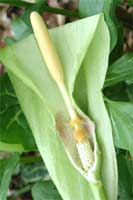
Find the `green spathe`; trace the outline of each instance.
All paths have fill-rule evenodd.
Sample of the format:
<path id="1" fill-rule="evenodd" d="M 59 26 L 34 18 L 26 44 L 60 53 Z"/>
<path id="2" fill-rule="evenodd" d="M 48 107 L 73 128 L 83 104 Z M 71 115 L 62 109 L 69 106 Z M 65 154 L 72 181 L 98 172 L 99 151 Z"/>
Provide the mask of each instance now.
<path id="1" fill-rule="evenodd" d="M 113 143 L 112 132 L 110 123 L 106 109 L 103 100 L 101 91 L 102 89 L 108 64 L 109 46 L 109 35 L 108 30 L 102 15 L 96 15 L 58 28 L 52 29 L 50 32 L 54 44 L 57 50 L 62 63 L 63 64 L 66 84 L 74 106 L 80 113 L 81 108 L 91 119 L 95 121 L 96 127 L 96 135 L 101 154 L 96 156 L 101 157 L 101 164 L 98 168 L 98 173 L 100 169 L 101 177 L 104 187 L 102 185 L 94 184 L 86 179 L 72 163 L 68 157 L 68 151 L 62 141 L 57 132 L 56 125 L 57 116 L 62 115 L 67 120 L 69 119 L 69 115 L 62 97 L 54 80 L 53 81 L 42 58 L 38 47 L 33 35 L 31 35 L 25 39 L 15 44 L 8 47 L 0 53 L 0 58 L 6 66 L 21 105 L 32 130 L 39 150 L 43 158 L 51 176 L 61 195 L 64 200 L 86 200 L 90 199 L 99 200 L 113 200 L 117 199 L 117 171 L 115 153 Z M 104 189 L 106 194 L 107 198 L 105 198 Z M 81 95 L 83 90 L 85 95 Z"/>

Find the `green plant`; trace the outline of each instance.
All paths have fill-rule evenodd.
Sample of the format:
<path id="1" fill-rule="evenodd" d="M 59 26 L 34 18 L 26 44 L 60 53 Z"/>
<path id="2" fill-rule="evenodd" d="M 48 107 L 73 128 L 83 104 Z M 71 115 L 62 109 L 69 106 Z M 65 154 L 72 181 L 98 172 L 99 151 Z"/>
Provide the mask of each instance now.
<path id="1" fill-rule="evenodd" d="M 23 6 L 27 8 L 23 16 L 13 21 L 12 26 L 14 33 L 14 38 L 6 39 L 7 46 L 0 51 L 0 60 L 6 67 L 6 73 L 0 77 L 0 94 L 2 105 L 0 109 L 0 117 L 1 121 L 0 132 L 0 151 L 16 152 L 8 160 L 2 159 L 0 167 L 1 179 L 0 184 L 2 200 L 6 199 L 6 195 L 10 179 L 8 180 L 8 184 L 4 184 L 6 170 L 10 171 L 10 178 L 14 167 L 19 163 L 30 163 L 42 162 L 42 160 L 38 161 L 38 156 L 34 156 L 26 159 L 22 159 L 21 153 L 28 151 L 39 151 L 52 179 L 54 182 L 60 194 L 56 191 L 55 187 L 51 181 L 44 181 L 43 183 L 41 177 L 45 178 L 46 170 L 44 166 L 38 179 L 29 178 L 34 174 L 30 175 L 24 173 L 23 166 L 19 169 L 24 186 L 19 192 L 14 194 L 14 197 L 26 191 L 32 190 L 33 199 L 66 199 L 70 200 L 74 199 L 81 200 L 93 199 L 99 200 L 132 199 L 132 187 L 128 188 L 128 182 L 132 182 L 132 160 L 128 160 L 129 154 L 133 155 L 132 145 L 133 141 L 132 133 L 133 129 L 133 110 L 132 97 L 133 71 L 132 67 L 133 61 L 133 53 L 122 55 L 121 58 L 123 42 L 118 40 L 120 32 L 122 27 L 117 20 L 114 11 L 121 1 L 88 1 L 80 0 L 78 11 L 69 11 L 56 8 L 51 8 L 47 6 L 46 2 L 40 1 L 34 4 L 15 1 L 11 3 L 18 6 Z M 50 56 L 50 46 L 46 45 L 45 51 L 49 51 L 43 58 L 36 40 L 33 34 L 29 16 L 32 11 L 36 11 L 40 13 L 46 10 L 52 12 L 54 12 L 69 16 L 88 17 L 53 29 L 49 30 L 54 45 L 62 65 L 65 83 L 65 89 L 69 98 L 70 103 L 77 115 L 81 117 L 88 129 L 89 138 L 93 151 L 90 153 L 95 161 L 93 164 L 93 173 L 87 173 L 82 167 L 82 160 L 77 151 L 75 140 L 73 136 L 73 129 L 70 123 L 70 113 L 64 98 L 59 89 L 60 84 L 56 83 L 54 79 L 49 72 L 49 62 L 46 57 Z M 121 175 L 124 170 L 127 174 L 127 180 Z M 118 189 L 118 178 L 117 173 L 119 173 L 119 192 Z M 46 195 L 46 187 L 50 194 Z M 116 157 L 118 160 L 118 170 L 117 168 Z M 12 84 L 16 92 L 13 92 Z M 6 3 L 10 1 L 0 1 Z M 115 56 L 115 52 L 120 52 Z M 52 56 L 52 62 L 55 60 Z M 33 183 L 37 181 L 42 181 L 37 183 Z M 115 60 L 118 55 L 119 59 Z M 26 182 L 23 180 L 30 180 Z M 109 35 L 108 26 L 110 31 Z M 116 148 L 115 152 L 114 144 Z"/>

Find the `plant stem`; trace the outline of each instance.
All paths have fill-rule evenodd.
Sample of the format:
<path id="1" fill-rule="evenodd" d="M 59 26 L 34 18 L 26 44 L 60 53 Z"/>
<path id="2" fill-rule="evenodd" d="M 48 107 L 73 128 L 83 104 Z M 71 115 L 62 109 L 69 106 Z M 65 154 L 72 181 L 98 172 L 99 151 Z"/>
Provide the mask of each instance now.
<path id="1" fill-rule="evenodd" d="M 44 8 L 45 11 L 52 13 L 63 15 L 70 17 L 78 17 L 79 19 L 79 15 L 77 11 L 70 10 L 59 8 L 50 7 L 45 5 Z"/>
<path id="2" fill-rule="evenodd" d="M 32 163 L 42 161 L 42 159 L 39 155 L 38 157 L 36 156 L 28 156 L 24 157 L 21 157 L 20 162 L 25 163 Z"/>
<path id="3" fill-rule="evenodd" d="M 74 109 L 72 105 L 70 97 L 66 88 L 66 86 L 64 80 L 64 76 L 62 64 L 56 50 L 53 45 L 52 42 L 50 35 L 44 22 L 41 16 L 36 12 L 32 12 L 31 15 L 31 22 L 35 36 L 39 46 L 41 52 L 45 62 L 50 74 L 57 84 L 63 97 L 69 113 L 70 114 L 70 118 L 73 119 L 78 118 L 77 114 Z"/>
<path id="4" fill-rule="evenodd" d="M 29 8 L 30 7 L 34 4 L 33 3 L 25 2 L 24 1 L 12 0 L 8 1 L 10 0 L 0 0 L 0 3 L 9 4 L 14 6 L 23 7 Z"/>
<path id="5" fill-rule="evenodd" d="M 58 14 L 70 17 L 78 17 L 79 19 L 79 15 L 77 11 L 70 10 L 59 8 L 50 7 L 44 4 L 43 6 L 42 4 L 44 11 L 51 13 Z M 35 4 L 33 3 L 27 2 L 15 0 L 10 0 L 12 1 L 6 0 L 0 0 L 0 3 L 11 4 L 9 5 L 15 6 L 29 8 Z M 43 3 L 40 1 L 37 2 L 36 0 L 36 4 L 39 3 Z"/>
<path id="6" fill-rule="evenodd" d="M 78 118 L 77 114 L 72 105 L 71 100 L 70 98 L 67 90 L 65 84 L 58 84 L 58 86 L 62 95 L 63 98 L 67 107 L 68 111 L 69 114 L 71 119 L 73 119 Z"/>

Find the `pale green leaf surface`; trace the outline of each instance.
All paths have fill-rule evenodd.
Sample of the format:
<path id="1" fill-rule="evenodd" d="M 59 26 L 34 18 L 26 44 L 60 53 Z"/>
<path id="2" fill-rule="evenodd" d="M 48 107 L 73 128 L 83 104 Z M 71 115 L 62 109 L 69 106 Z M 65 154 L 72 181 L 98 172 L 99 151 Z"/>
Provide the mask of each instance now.
<path id="1" fill-rule="evenodd" d="M 133 103 L 125 102 L 119 102 L 107 101 L 107 104 L 109 111 L 112 124 L 114 137 L 115 145 L 120 148 L 128 150 L 131 154 L 133 157 Z"/>
<path id="2" fill-rule="evenodd" d="M 77 84 L 77 90 L 83 91 L 82 90 L 83 85 L 81 85 L 80 77 L 85 76 L 86 78 L 86 83 L 88 99 L 88 113 L 94 121 L 96 125 L 96 131 L 98 139 L 98 141 L 102 147 L 100 150 L 102 151 L 102 176 L 105 184 L 107 188 L 110 188 L 109 192 L 108 190 L 108 195 L 111 191 L 112 194 L 112 190 L 116 191 L 115 185 L 117 185 L 117 183 L 115 183 L 116 179 L 112 179 L 113 175 L 117 177 L 115 156 L 115 152 L 113 151 L 112 132 L 109 118 L 105 108 L 101 91 L 104 83 L 105 73 L 106 75 L 107 65 L 108 61 L 107 52 L 109 53 L 109 51 L 108 44 L 104 44 L 104 48 L 102 49 L 101 47 L 103 43 L 104 43 L 106 39 L 108 42 L 108 32 L 103 32 L 107 29 L 106 28 L 105 25 L 100 22 L 99 23 L 97 27 L 97 32 L 96 32 L 92 42 L 89 47 L 86 56 L 82 65 L 83 67 L 83 72 L 79 73 L 79 80 Z M 79 106 L 82 105 L 82 99 L 85 97 L 81 96 L 80 102 L 78 104 Z M 112 185 L 113 189 L 111 189 L 109 185 Z M 110 197 L 115 199 L 115 194 L 114 197 Z M 76 95 L 76 90 L 75 92 L 75 97 Z M 104 31 L 101 31 L 102 28 Z M 85 84 L 84 82 L 84 86 L 85 88 Z"/>
<path id="3" fill-rule="evenodd" d="M 44 102 L 39 99 L 41 98 L 37 98 L 35 93 L 31 90 L 27 89 L 27 87 L 18 79 L 12 74 L 13 84 L 18 83 L 15 87 L 19 96 L 22 95 L 21 91 L 25 91 L 26 99 L 21 103 L 24 109 L 24 105 L 28 105 L 28 102 L 32 100 L 32 104 L 30 105 L 30 109 L 33 111 L 27 113 L 27 118 L 30 124 L 37 142 L 38 147 L 47 167 L 52 178 L 64 200 L 66 199 L 70 200 L 74 198 L 81 200 L 81 199 L 85 199 L 89 197 L 91 197 L 98 200 L 99 196 L 99 195 L 94 196 L 91 190 L 87 181 L 83 177 L 73 166 L 68 158 L 63 146 L 62 141 L 61 143 L 60 139 L 56 133 L 55 124 L 53 119 L 51 115 L 48 111 L 44 106 Z M 80 190 L 79 192 L 79 188 L 81 188 Z M 25 109 L 24 112 L 26 111 Z"/>
<path id="4" fill-rule="evenodd" d="M 116 18 L 114 12 L 115 14 L 115 9 L 117 5 L 118 4 L 119 4 L 118 0 L 80 0 L 79 3 L 79 13 L 81 17 L 85 17 L 95 15 L 95 14 L 103 12 L 105 14 L 105 18 L 107 22 L 108 26 L 110 30 L 111 40 L 111 51 L 114 48 L 117 42 L 118 37 L 117 34 L 117 29 L 120 28 L 116 22 Z"/>
<path id="5" fill-rule="evenodd" d="M 62 142 L 57 133 L 56 128 L 55 120 L 60 112 L 68 120 L 69 116 L 65 105 L 57 86 L 50 76 L 41 56 L 34 38 L 31 34 L 31 36 L 20 42 L 13 45 L 1 52 L 0 58 L 4 63 L 6 65 L 22 107 L 33 132 L 38 147 L 52 178 L 64 200 L 71 200 L 75 199 L 80 200 L 87 200 L 88 198 L 96 200 L 104 200 L 103 192 L 101 187 L 98 187 L 87 181 L 71 163 L 65 150 Z M 116 199 L 117 193 L 117 173 L 115 156 L 111 128 L 109 120 L 103 101 L 101 91 L 105 77 L 107 67 L 109 51 L 109 36 L 108 31 L 102 16 L 96 14 L 96 16 L 88 18 L 54 29 L 50 31 L 52 38 L 57 50 L 64 68 L 65 79 L 70 95 L 74 96 L 73 103 L 79 111 L 79 108 L 74 103 L 75 100 L 78 105 L 85 108 L 88 107 L 88 111 L 85 112 L 96 122 L 96 130 L 98 141 L 102 155 L 102 160 L 101 173 L 107 197 L 108 200 L 112 200 Z M 81 90 L 85 86 L 87 100 L 84 97 L 84 102 L 88 102 L 88 105 L 82 106 L 82 97 L 77 99 L 77 92 L 75 88 L 79 87 Z M 80 81 L 80 68 L 81 66 L 86 75 L 84 76 L 83 85 L 79 84 L 77 80 L 77 73 Z"/>
<path id="6" fill-rule="evenodd" d="M 34 185 L 33 189 L 32 187 L 32 192 L 33 200 L 60 200 L 62 199 L 59 194 L 56 188 L 55 189 L 55 185 L 51 182 L 53 181 L 46 181 L 44 182 L 40 182 Z"/>
<path id="7" fill-rule="evenodd" d="M 11 182 L 11 177 L 16 166 L 18 162 L 19 158 L 20 157 L 16 154 L 12 155 L 10 158 L 6 159 L 0 160 L 0 199 L 2 200 L 6 200 L 7 198 L 7 193 L 9 188 L 10 180 Z"/>

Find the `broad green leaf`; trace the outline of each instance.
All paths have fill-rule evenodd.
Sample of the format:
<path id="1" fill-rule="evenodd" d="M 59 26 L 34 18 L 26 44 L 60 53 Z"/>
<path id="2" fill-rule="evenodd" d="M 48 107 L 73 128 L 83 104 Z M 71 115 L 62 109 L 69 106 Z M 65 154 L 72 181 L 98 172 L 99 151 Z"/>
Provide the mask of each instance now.
<path id="1" fill-rule="evenodd" d="M 16 96 L 12 87 L 12 85 L 9 79 L 7 74 L 5 73 L 5 74 L 0 76 L 0 103 L 1 101 L 0 112 L 0 150 L 13 151 L 18 151 L 35 150 L 36 148 L 35 142 L 32 134 L 28 124 L 25 118 Z M 5 142 L 5 146 L 3 149 L 4 144 Z M 7 147 L 10 146 L 9 148 Z"/>
<path id="2" fill-rule="evenodd" d="M 133 173 L 132 175 L 133 167 L 133 161 L 128 158 L 127 156 L 122 153 L 119 153 L 117 157 L 118 164 L 119 180 L 119 194 L 118 199 L 121 200 L 132 200 L 133 196 Z"/>
<path id="3" fill-rule="evenodd" d="M 123 149 L 124 149 L 128 150 L 131 154 L 133 157 L 133 103 L 125 102 L 114 102 L 109 100 L 109 102 L 107 99 L 107 104 L 110 115 L 111 120 L 113 129 L 114 139 L 116 147 Z"/>
<path id="4" fill-rule="evenodd" d="M 60 200 L 62 199 L 59 194 L 55 186 L 52 182 L 53 181 L 46 181 L 44 182 L 40 182 L 34 185 L 33 189 L 32 187 L 32 192 L 33 200 Z"/>
<path id="5" fill-rule="evenodd" d="M 105 84 L 105 86 L 111 86 L 118 83 L 123 81 L 129 83 L 127 84 L 132 84 L 133 82 L 133 53 L 130 53 L 123 55 L 121 58 L 116 61 L 110 66 L 108 70 L 106 79 Z"/>
<path id="6" fill-rule="evenodd" d="M 77 155 L 73 141 L 71 130 L 69 128 L 69 122 L 70 118 L 62 97 L 55 82 L 51 77 L 41 55 L 33 35 L 31 35 L 25 39 L 8 47 L 0 52 L 0 58 L 6 66 L 21 105 L 29 123 L 35 138 L 39 150 L 45 162 L 46 166 L 49 171 L 50 175 L 63 199 L 68 200 L 76 199 L 79 200 L 88 200 L 88 198 L 96 200 L 115 200 L 117 197 L 117 171 L 115 154 L 112 135 L 111 125 L 109 119 L 103 100 L 101 91 L 103 86 L 108 63 L 109 47 L 109 35 L 108 30 L 102 15 L 98 15 L 78 21 L 58 28 L 52 29 L 50 33 L 63 65 L 66 83 L 68 89 L 74 106 L 81 114 L 82 112 L 80 108 L 87 108 L 86 113 L 96 122 L 96 133 L 97 139 L 101 153 L 101 156 L 97 155 L 97 159 L 101 159 L 101 166 L 97 165 L 97 175 L 99 178 L 99 169 L 107 198 L 105 198 L 102 185 L 100 186 L 87 180 L 74 159 Z M 64 133 L 65 139 L 59 135 L 59 125 L 63 126 L 65 131 Z M 79 92 L 78 87 L 80 91 L 85 90 L 87 100 L 82 94 L 78 97 Z M 82 86 L 80 81 L 82 78 Z"/>
<path id="7" fill-rule="evenodd" d="M 113 61 L 117 59 L 122 55 L 123 51 L 124 39 L 124 34 L 123 27 L 120 21 L 118 20 L 117 15 L 117 7 L 121 5 L 119 4 L 123 2 L 120 0 L 104 0 L 104 10 L 105 18 L 109 28 L 110 32 L 111 42 L 110 46 L 111 50 L 111 52 L 109 60 L 110 63 L 115 62 Z"/>
<path id="8" fill-rule="evenodd" d="M 17 154 L 13 154 L 10 158 L 6 159 L 0 160 L 0 199 L 2 200 L 6 200 L 7 198 L 7 193 L 9 188 L 10 180 L 11 182 L 11 177 L 17 164 L 19 160 L 19 156 Z"/>
<path id="9" fill-rule="evenodd" d="M 46 177 L 47 175 L 48 177 L 48 171 L 47 171 L 45 166 L 43 162 L 35 162 L 37 163 L 27 164 L 22 164 L 20 168 L 21 174 L 21 178 L 24 183 L 30 183 L 40 181 L 45 179 Z"/>
<path id="10" fill-rule="evenodd" d="M 85 17 L 94 15 L 95 14 L 102 12 L 105 14 L 105 18 L 107 22 L 110 31 L 111 39 L 111 50 L 113 49 L 117 42 L 118 37 L 117 33 L 117 29 L 120 28 L 120 24 L 119 26 L 115 16 L 115 9 L 119 2 L 118 0 L 85 0 L 80 0 L 79 3 L 79 13 L 81 17 Z"/>

